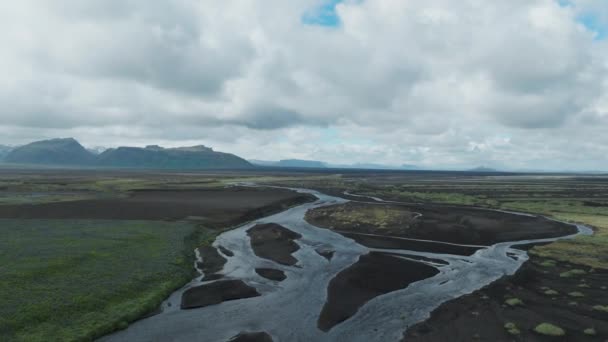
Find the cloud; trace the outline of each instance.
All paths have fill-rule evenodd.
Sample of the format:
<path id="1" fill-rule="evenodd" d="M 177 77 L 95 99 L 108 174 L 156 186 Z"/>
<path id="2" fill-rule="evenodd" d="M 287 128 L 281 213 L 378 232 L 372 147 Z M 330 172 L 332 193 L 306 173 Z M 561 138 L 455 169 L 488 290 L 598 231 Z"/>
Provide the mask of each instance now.
<path id="1" fill-rule="evenodd" d="M 482 163 L 489 159 L 505 165 L 532 166 L 569 158 L 562 136 L 570 136 L 570 145 L 586 148 L 607 144 L 608 102 L 608 43 L 597 35 L 608 25 L 607 6 L 600 0 L 573 0 L 567 3 L 550 0 L 517 0 L 501 2 L 430 0 L 366 0 L 328 1 L 324 0 L 212 1 L 178 0 L 169 1 L 63 0 L 44 2 L 26 0 L 1 3 L 0 62 L 0 128 L 9 143 L 20 143 L 37 137 L 74 135 L 90 145 L 143 144 L 161 141 L 170 145 L 202 141 L 259 160 L 298 157 L 339 162 L 383 162 L 454 166 Z M 594 158 L 595 151 L 584 151 L 586 167 L 608 167 Z M 337 132 L 330 140 L 323 133 L 328 127 Z M 508 135 L 510 144 L 496 144 Z M 593 26 L 584 19 L 594 17 Z"/>

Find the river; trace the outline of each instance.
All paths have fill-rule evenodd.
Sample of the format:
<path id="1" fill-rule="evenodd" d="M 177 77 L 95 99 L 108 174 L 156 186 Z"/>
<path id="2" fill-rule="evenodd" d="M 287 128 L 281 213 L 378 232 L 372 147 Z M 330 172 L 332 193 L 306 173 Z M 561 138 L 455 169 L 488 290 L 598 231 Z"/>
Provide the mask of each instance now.
<path id="1" fill-rule="evenodd" d="M 313 194 L 319 199 L 258 220 L 221 234 L 214 242 L 214 246 L 222 246 L 233 252 L 221 273 L 228 279 L 239 279 L 256 288 L 262 296 L 226 302 L 221 304 L 198 309 L 180 310 L 181 294 L 188 288 L 203 284 L 198 277 L 168 298 L 163 304 L 163 313 L 135 322 L 126 329 L 102 338 L 103 342 L 126 341 L 187 341 L 224 342 L 242 331 L 263 331 L 270 334 L 275 342 L 312 341 L 384 342 L 401 340 L 403 332 L 408 327 L 426 319 L 435 308 L 447 301 L 475 291 L 506 275 L 512 275 L 528 258 L 526 251 L 512 248 L 517 245 L 553 241 L 593 232 L 587 227 L 578 225 L 579 233 L 567 237 L 499 243 L 479 250 L 471 256 L 461 256 L 404 250 L 387 250 L 367 248 L 333 231 L 316 227 L 306 222 L 304 218 L 307 211 L 315 208 L 348 202 L 348 200 L 306 189 L 293 189 L 299 192 Z M 436 276 L 416 282 L 404 289 L 377 297 L 364 305 L 354 316 L 325 333 L 317 328 L 317 320 L 326 300 L 328 284 L 337 274 L 357 261 L 363 255 L 371 251 L 384 251 L 409 256 L 421 256 L 445 261 L 445 265 L 431 264 L 441 272 Z M 246 231 L 259 223 L 277 223 L 303 236 L 297 241 L 301 248 L 293 254 L 298 260 L 297 267 L 284 266 L 256 256 L 251 247 Z M 287 279 L 279 283 L 260 277 L 253 269 L 263 267 L 279 269 L 287 274 Z M 330 262 L 316 252 L 318 248 L 336 251 Z"/>

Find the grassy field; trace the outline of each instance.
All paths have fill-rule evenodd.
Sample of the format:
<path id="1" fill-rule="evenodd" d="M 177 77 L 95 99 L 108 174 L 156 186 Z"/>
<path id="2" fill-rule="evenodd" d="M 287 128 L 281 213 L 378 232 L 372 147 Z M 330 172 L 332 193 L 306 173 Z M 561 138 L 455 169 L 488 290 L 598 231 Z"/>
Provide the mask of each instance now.
<path id="1" fill-rule="evenodd" d="M 188 223 L 174 223 L 141 221 L 61 220 L 0 220 L 0 335 L 3 341 L 87 341 L 124 327 L 130 322 L 156 309 L 165 297 L 193 277 L 192 254 L 195 242 L 211 241 L 215 234 Z"/>

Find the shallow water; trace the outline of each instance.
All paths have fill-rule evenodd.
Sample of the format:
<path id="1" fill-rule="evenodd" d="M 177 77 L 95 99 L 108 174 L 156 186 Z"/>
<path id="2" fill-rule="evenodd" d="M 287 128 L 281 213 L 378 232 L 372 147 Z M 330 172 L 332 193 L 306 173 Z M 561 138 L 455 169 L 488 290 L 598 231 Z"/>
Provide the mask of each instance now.
<path id="1" fill-rule="evenodd" d="M 404 250 L 388 250 L 367 248 L 337 233 L 310 225 L 303 218 L 309 209 L 348 202 L 344 199 L 305 189 L 293 189 L 300 192 L 313 194 L 319 198 L 316 202 L 305 204 L 242 226 L 222 234 L 214 241 L 214 246 L 222 246 L 233 252 L 221 273 L 230 279 L 239 279 L 256 288 L 263 296 L 226 302 L 218 305 L 188 310 L 180 310 L 181 293 L 190 287 L 202 284 L 199 277 L 172 295 L 163 304 L 163 313 L 134 323 L 127 329 L 105 337 L 101 341 L 188 341 L 223 342 L 243 331 L 265 331 L 272 335 L 275 342 L 280 341 L 399 341 L 406 328 L 427 318 L 436 307 L 447 301 L 475 291 L 504 276 L 513 274 L 528 258 L 526 252 L 512 247 L 523 244 L 554 241 L 559 238 L 500 243 L 480 249 L 471 257 Z M 317 320 L 326 299 L 328 284 L 337 274 L 357 261 L 360 256 L 371 251 L 383 251 L 410 256 L 421 256 L 445 261 L 446 265 L 430 264 L 441 271 L 438 275 L 412 284 L 407 288 L 377 297 L 364 305 L 354 316 L 325 333 L 317 329 Z M 284 266 L 256 256 L 251 248 L 246 231 L 258 223 L 277 223 L 302 235 L 297 242 L 301 248 L 293 254 L 299 261 L 296 267 Z M 261 277 L 253 270 L 260 267 L 274 268 L 285 271 L 287 279 L 279 283 Z M 330 262 L 315 251 L 320 248 L 336 251 Z M 579 234 L 591 234 L 591 229 L 579 225 Z"/>

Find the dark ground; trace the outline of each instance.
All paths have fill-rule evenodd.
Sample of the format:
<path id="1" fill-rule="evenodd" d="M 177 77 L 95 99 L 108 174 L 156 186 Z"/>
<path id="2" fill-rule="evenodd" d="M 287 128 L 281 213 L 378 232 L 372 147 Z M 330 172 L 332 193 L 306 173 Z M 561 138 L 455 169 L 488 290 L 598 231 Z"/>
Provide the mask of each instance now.
<path id="1" fill-rule="evenodd" d="M 264 332 L 254 332 L 250 333 L 239 333 L 241 334 L 235 336 L 228 341 L 230 342 L 273 342 L 273 340 L 270 335 Z"/>
<path id="2" fill-rule="evenodd" d="M 407 260 L 381 253 L 374 252 L 360 257 L 357 263 L 339 273 L 329 284 L 327 301 L 323 308 L 318 321 L 318 327 L 324 331 L 328 331 L 333 327 L 351 317 L 367 302 L 377 296 L 405 288 L 412 283 L 433 276 L 440 272 L 435 268 L 421 263 Z"/>
<path id="3" fill-rule="evenodd" d="M 222 270 L 224 265 L 227 261 L 218 251 L 215 247 L 208 245 L 197 248 L 201 257 L 202 261 L 197 264 L 198 268 L 202 270 L 204 274 L 203 281 L 220 278 L 215 274 Z"/>
<path id="4" fill-rule="evenodd" d="M 399 205 L 389 204 L 393 208 L 401 208 L 406 212 L 417 212 L 423 215 L 407 224 L 391 227 L 379 227 L 372 225 L 354 225 L 349 222 L 344 222 L 334 219 L 331 215 L 333 211 L 340 210 L 344 207 L 348 211 L 357 211 L 373 204 L 351 202 L 346 204 L 315 209 L 308 212 L 306 218 L 310 223 L 322 227 L 330 227 L 335 230 L 356 233 L 366 233 L 426 240 L 433 240 L 459 244 L 482 245 L 491 245 L 499 242 L 556 237 L 577 233 L 576 227 L 546 219 L 542 217 L 533 217 L 518 215 L 495 211 L 453 206 L 431 205 L 420 206 L 414 205 Z M 407 242 L 383 241 L 360 238 L 361 243 L 373 243 L 373 247 L 379 247 L 386 244 L 390 248 L 417 248 L 412 244 L 408 247 L 398 247 Z M 452 252 L 452 253 L 470 255 L 470 249 Z M 449 252 L 438 249 L 438 253 Z"/>
<path id="5" fill-rule="evenodd" d="M 446 303 L 433 312 L 429 320 L 409 328 L 404 336 L 404 341 L 540 341 L 608 341 L 608 306 L 605 311 L 594 309 L 594 306 L 607 304 L 604 300 L 608 291 L 608 272 L 562 263 L 532 257 L 514 276 L 504 278 L 474 293 Z M 533 331 L 536 326 L 545 322 L 550 323 L 564 329 L 567 335 L 561 337 L 548 338 Z M 520 333 L 515 335 L 509 334 L 505 327 L 506 323 L 514 323 Z M 521 304 L 509 305 L 506 301 L 515 298 L 521 300 Z M 568 276 L 567 272 L 577 268 L 584 272 Z M 596 336 L 586 335 L 584 331 L 591 328 L 595 329 Z"/>
<path id="6" fill-rule="evenodd" d="M 257 274 L 267 279 L 277 281 L 282 281 L 286 279 L 286 276 L 284 272 L 280 270 L 267 268 L 256 268 L 255 270 Z"/>
<path id="7" fill-rule="evenodd" d="M 260 296 L 260 295 L 255 288 L 249 286 L 240 280 L 224 280 L 188 289 L 182 296 L 181 309 L 189 309 L 209 306 L 219 304 L 225 301 L 227 301 Z"/>
<path id="8" fill-rule="evenodd" d="M 269 224 L 259 224 L 248 230 L 247 233 L 251 240 L 251 244 L 255 254 L 260 257 L 274 261 L 281 264 L 291 266 L 295 265 L 298 261 L 292 254 L 300 248 L 293 240 L 301 238 L 301 235 L 277 224 L 271 223 Z"/>
<path id="9" fill-rule="evenodd" d="M 279 189 L 264 189 L 241 187 L 232 187 L 223 189 L 171 190 L 144 190 L 132 191 L 128 198 L 121 198 L 86 200 L 28 205 L 6 205 L 0 206 L 0 218 L 33 219 L 105 219 L 128 220 L 142 219 L 149 220 L 177 220 L 191 217 L 201 219 L 207 226 L 224 227 L 238 224 L 281 211 L 291 206 L 314 200 L 313 196 L 299 194 L 292 191 Z"/>

